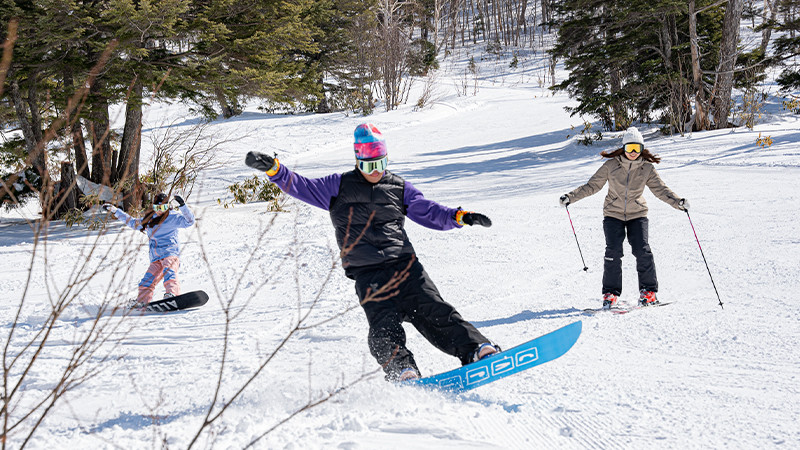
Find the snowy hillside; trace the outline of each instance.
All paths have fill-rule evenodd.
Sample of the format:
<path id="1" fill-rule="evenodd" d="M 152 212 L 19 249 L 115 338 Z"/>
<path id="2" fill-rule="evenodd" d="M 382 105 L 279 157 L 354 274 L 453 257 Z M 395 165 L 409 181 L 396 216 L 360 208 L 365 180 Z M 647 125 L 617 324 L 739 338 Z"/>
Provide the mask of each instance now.
<path id="1" fill-rule="evenodd" d="M 597 153 L 620 145 L 620 133 L 604 133 L 603 140 L 588 148 L 574 141 L 584 122 L 563 112 L 570 99 L 549 93 L 536 82 L 537 67 L 523 67 L 514 73 L 484 78 L 476 95 L 456 96 L 457 78 L 441 77 L 438 102 L 417 112 L 409 106 L 363 118 L 341 114 L 282 116 L 265 114 L 252 107 L 240 117 L 212 123 L 210 133 L 237 138 L 224 147 L 223 168 L 207 173 L 187 201 L 199 220 L 184 233 L 180 278 L 184 291 L 204 289 L 212 299 L 201 309 L 161 316 L 102 319 L 120 322 L 98 376 L 72 390 L 27 444 L 29 448 L 188 448 L 216 400 L 214 413 L 243 386 L 279 345 L 283 346 L 211 428 L 192 445 L 201 448 L 279 448 L 436 448 L 797 448 L 800 442 L 800 310 L 797 300 L 800 253 L 800 118 L 780 109 L 780 99 L 771 96 L 766 119 L 753 130 L 742 128 L 665 137 L 652 128 L 644 131 L 647 146 L 664 159 L 657 169 L 668 187 L 691 201 L 691 218 L 725 309 L 721 309 L 687 217 L 648 193 L 650 236 L 660 283 L 659 298 L 674 305 L 622 315 L 585 315 L 582 309 L 600 306 L 603 252 L 602 209 L 604 191 L 570 206 L 570 214 L 589 270 L 584 272 L 570 223 L 557 197 L 585 183 L 603 162 Z M 583 320 L 583 333 L 575 346 L 559 359 L 460 396 L 393 385 L 377 373 L 338 393 L 336 389 L 378 369 L 366 346 L 367 322 L 357 305 L 353 284 L 336 264 L 338 253 L 328 212 L 291 200 L 283 213 L 269 213 L 262 202 L 223 208 L 227 186 L 257 174 L 242 163 L 247 150 L 277 153 L 282 163 L 303 175 L 315 177 L 352 169 L 352 130 L 363 121 L 373 122 L 386 136 L 391 169 L 437 202 L 487 214 L 495 225 L 438 232 L 407 222 L 407 230 L 422 262 L 446 300 L 490 338 L 507 348 L 575 321 Z M 76 264 L 86 261 L 92 267 L 110 267 L 123 255 L 125 271 L 101 271 L 61 317 L 22 391 L 27 394 L 20 410 L 53 387 L 53 375 L 71 356 L 71 344 L 90 331 L 110 284 L 131 296 L 148 263 L 145 236 L 114 224 L 102 236 L 55 222 L 48 240 L 33 253 L 32 231 L 24 219 L 34 219 L 35 206 L 0 216 L 0 292 L 0 326 L 4 342 L 17 321 L 6 355 L 18 355 L 24 343 L 39 340 L 51 299 L 64 291 Z M 425 376 L 458 366 L 458 360 L 439 352 L 408 326 L 409 346 Z M 153 105 L 146 112 L 145 140 L 167 122 L 190 128 L 196 120 L 180 105 Z M 637 299 L 635 261 L 625 243 L 623 301 L 632 303 Z M 310 328 L 297 331 L 284 345 L 282 340 L 311 306 Z M 333 398 L 280 423 L 304 405 L 333 392 Z M 224 348 L 227 352 L 220 393 L 215 398 Z M 16 449 L 27 436 L 23 429 L 7 445 Z M 15 317 L 30 274 L 26 307 Z M 756 144 L 759 133 L 775 141 L 765 149 Z"/>

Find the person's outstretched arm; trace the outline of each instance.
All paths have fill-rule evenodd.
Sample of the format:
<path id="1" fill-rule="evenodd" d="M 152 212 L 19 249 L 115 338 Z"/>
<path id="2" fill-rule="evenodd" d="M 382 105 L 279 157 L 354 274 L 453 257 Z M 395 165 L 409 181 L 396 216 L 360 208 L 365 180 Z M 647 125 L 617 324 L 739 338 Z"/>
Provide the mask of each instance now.
<path id="1" fill-rule="evenodd" d="M 461 227 L 464 225 L 481 225 L 486 227 L 491 226 L 491 222 L 485 215 L 468 211 L 464 211 L 459 208 L 452 208 L 446 207 L 434 201 L 425 198 L 423 194 L 409 182 L 406 180 L 404 190 L 404 203 L 407 217 L 416 223 L 425 227 L 442 231 Z"/>
<path id="2" fill-rule="evenodd" d="M 246 159 L 246 164 L 251 167 L 266 172 L 270 179 L 274 183 L 285 193 L 304 202 L 325 210 L 329 210 L 331 201 L 338 193 L 341 180 L 341 174 L 333 174 L 325 177 L 312 179 L 304 177 L 292 171 L 280 164 L 279 160 L 264 154 L 256 152 L 249 152 Z"/>
<path id="3" fill-rule="evenodd" d="M 112 213 L 118 220 L 123 221 L 125 225 L 137 231 L 141 225 L 141 219 L 134 218 L 129 215 L 122 210 L 113 205 L 109 203 L 102 205 L 103 209 Z"/>

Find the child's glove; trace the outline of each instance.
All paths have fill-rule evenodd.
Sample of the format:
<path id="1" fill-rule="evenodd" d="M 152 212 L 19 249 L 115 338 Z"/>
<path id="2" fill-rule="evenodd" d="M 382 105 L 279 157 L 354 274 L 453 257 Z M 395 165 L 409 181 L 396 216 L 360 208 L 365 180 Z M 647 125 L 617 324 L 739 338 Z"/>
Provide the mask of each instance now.
<path id="1" fill-rule="evenodd" d="M 482 214 L 463 210 L 459 209 L 455 214 L 454 218 L 459 225 L 480 225 L 486 227 L 490 227 L 492 224 L 491 220 L 486 216 Z"/>
<path id="2" fill-rule="evenodd" d="M 106 203 L 102 205 L 102 207 L 103 209 L 113 214 L 116 213 L 117 209 L 114 205 L 107 203 Z"/>
<path id="3" fill-rule="evenodd" d="M 687 199 L 683 198 L 678 202 L 678 206 L 680 210 L 684 211 L 688 211 L 689 209 L 689 203 Z"/>
<path id="4" fill-rule="evenodd" d="M 174 197 L 173 197 L 178 204 L 179 207 L 181 207 L 185 205 L 185 203 L 182 197 L 178 195 L 174 195 Z"/>
<path id="5" fill-rule="evenodd" d="M 560 196 L 560 203 L 562 207 L 565 207 L 569 205 L 570 204 L 570 200 L 567 194 Z"/>
<path id="6" fill-rule="evenodd" d="M 247 153 L 245 161 L 246 165 L 255 169 L 266 172 L 270 176 L 275 175 L 278 171 L 280 164 L 278 160 L 266 154 L 251 151 Z"/>

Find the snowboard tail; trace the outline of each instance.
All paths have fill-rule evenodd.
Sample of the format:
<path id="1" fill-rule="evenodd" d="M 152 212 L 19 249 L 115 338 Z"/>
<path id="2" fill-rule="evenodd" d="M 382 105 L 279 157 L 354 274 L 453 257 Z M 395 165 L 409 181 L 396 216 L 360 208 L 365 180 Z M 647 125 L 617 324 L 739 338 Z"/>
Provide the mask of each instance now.
<path id="1" fill-rule="evenodd" d="M 409 384 L 436 388 L 454 392 L 466 391 L 484 385 L 555 359 L 566 353 L 576 342 L 581 332 L 582 322 L 578 321 L 537 338 L 512 348 L 492 355 L 481 360 L 447 372 L 407 382 Z"/>
<path id="2" fill-rule="evenodd" d="M 144 311 L 149 312 L 168 312 L 181 310 L 203 306 L 209 299 L 208 295 L 203 291 L 193 291 L 173 297 L 151 302 L 144 308 Z"/>

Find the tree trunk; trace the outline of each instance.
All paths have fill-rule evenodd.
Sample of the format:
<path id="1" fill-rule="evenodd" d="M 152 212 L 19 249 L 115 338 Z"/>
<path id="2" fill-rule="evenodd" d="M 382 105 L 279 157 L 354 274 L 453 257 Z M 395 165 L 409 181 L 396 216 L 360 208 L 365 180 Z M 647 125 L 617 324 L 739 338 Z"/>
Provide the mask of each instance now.
<path id="1" fill-rule="evenodd" d="M 738 53 L 739 29 L 743 8 L 743 0 L 728 0 L 723 21 L 722 37 L 720 45 L 720 61 L 718 65 L 716 81 L 714 89 L 715 95 L 713 109 L 716 129 L 728 128 L 728 116 L 731 106 L 731 97 L 733 86 L 734 70 Z"/>
<path id="2" fill-rule="evenodd" d="M 111 167 L 112 159 L 110 140 L 110 132 L 108 106 L 108 100 L 103 91 L 104 82 L 98 78 L 90 88 L 91 108 L 91 120 L 89 128 L 93 148 L 92 151 L 92 167 L 91 180 L 96 183 L 108 186 L 111 186 L 112 166 Z"/>
<path id="3" fill-rule="evenodd" d="M 59 191 L 57 196 L 56 213 L 56 217 L 60 217 L 72 210 L 78 208 L 78 195 L 74 167 L 72 163 L 68 161 L 61 162 L 61 178 Z"/>
<path id="4" fill-rule="evenodd" d="M 20 88 L 17 80 L 13 80 L 10 84 L 10 97 L 22 132 L 26 150 L 28 154 L 28 160 L 33 167 L 35 167 L 41 176 L 46 170 L 46 166 L 44 162 L 43 154 L 40 155 L 38 150 L 40 145 L 36 138 L 31 121 L 28 116 L 27 105 L 23 99 L 20 92 Z"/>
<path id="5" fill-rule="evenodd" d="M 764 0 L 764 4 L 762 16 L 763 23 L 767 23 L 770 24 L 762 30 L 762 40 L 760 46 L 760 52 L 765 57 L 768 44 L 770 40 L 773 27 L 772 23 L 774 23 L 777 13 L 777 0 Z M 769 15 L 767 14 L 769 9 Z"/>
<path id="6" fill-rule="evenodd" d="M 223 91 L 219 88 L 215 88 L 215 95 L 222 111 L 222 116 L 226 119 L 230 118 L 236 115 L 233 108 L 230 105 Z"/>
<path id="7" fill-rule="evenodd" d="M 125 122 L 116 169 L 116 179 L 120 181 L 123 187 L 123 202 L 127 202 L 126 198 L 136 193 L 135 185 L 138 180 L 141 145 L 142 111 L 142 97 L 143 87 L 138 78 L 134 83 L 130 93 L 126 107 Z M 139 204 L 139 198 L 130 199 L 130 204 Z"/>
<path id="8" fill-rule="evenodd" d="M 73 148 L 75 155 L 75 161 L 77 169 L 77 173 L 89 180 L 90 175 L 84 137 L 82 131 L 81 122 L 79 118 L 76 118 L 71 127 L 71 132 Z"/>
<path id="9" fill-rule="evenodd" d="M 691 55 L 692 77 L 695 101 L 695 112 L 693 128 L 696 132 L 709 129 L 708 111 L 705 96 L 705 90 L 703 85 L 700 61 L 700 56 L 697 32 L 697 19 L 695 9 L 695 0 L 689 0 L 689 28 Z"/>
<path id="10" fill-rule="evenodd" d="M 77 114 L 78 105 L 72 105 L 68 103 L 66 106 L 66 119 L 72 139 L 72 146 L 75 157 L 75 161 L 77 174 L 89 179 L 90 175 L 84 137 L 82 132 L 81 121 Z M 74 82 L 71 68 L 67 67 L 64 72 L 64 85 L 67 92 L 67 97 L 71 99 L 74 94 Z"/>

